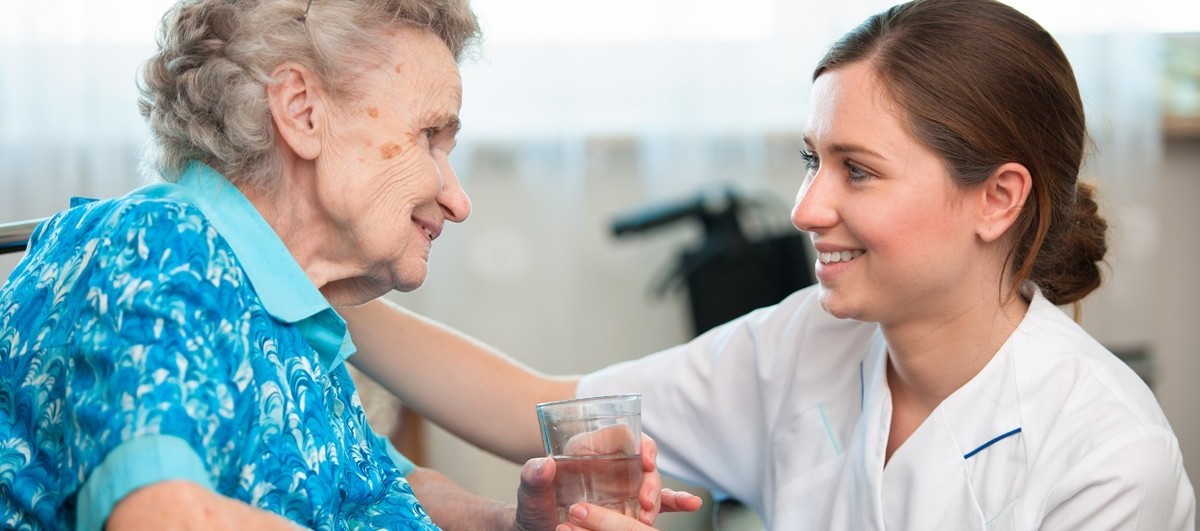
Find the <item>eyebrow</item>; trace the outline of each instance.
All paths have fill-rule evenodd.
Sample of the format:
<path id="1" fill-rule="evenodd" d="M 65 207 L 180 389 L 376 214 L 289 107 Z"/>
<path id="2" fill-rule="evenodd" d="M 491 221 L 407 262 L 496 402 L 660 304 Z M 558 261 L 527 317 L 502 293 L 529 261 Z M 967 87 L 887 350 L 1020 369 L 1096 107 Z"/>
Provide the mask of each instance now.
<path id="1" fill-rule="evenodd" d="M 433 128 L 440 130 L 447 130 L 452 133 L 458 133 L 461 129 L 461 121 L 456 114 L 451 114 L 435 113 L 426 116 L 423 122 Z"/>
<path id="2" fill-rule="evenodd" d="M 834 143 L 829 147 L 833 152 L 847 154 L 865 154 L 885 161 L 888 159 L 877 152 L 859 144 L 845 143 Z M 814 146 L 810 137 L 806 135 L 803 140 L 806 146 Z"/>

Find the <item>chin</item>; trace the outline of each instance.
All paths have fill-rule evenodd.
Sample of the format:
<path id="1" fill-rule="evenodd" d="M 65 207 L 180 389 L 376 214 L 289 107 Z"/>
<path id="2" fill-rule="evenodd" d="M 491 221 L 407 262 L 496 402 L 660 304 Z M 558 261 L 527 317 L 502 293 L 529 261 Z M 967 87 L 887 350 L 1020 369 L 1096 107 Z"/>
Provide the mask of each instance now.
<path id="1" fill-rule="evenodd" d="M 393 289 L 402 292 L 410 292 L 415 290 L 424 284 L 428 275 L 428 268 L 423 263 L 421 268 L 403 268 L 393 272 Z"/>
<path id="2" fill-rule="evenodd" d="M 841 319 L 853 319 L 862 320 L 860 317 L 862 313 L 861 309 L 847 299 L 844 294 L 835 293 L 821 285 L 819 296 L 819 303 L 822 309 L 834 317 Z"/>
<path id="3" fill-rule="evenodd" d="M 404 279 L 399 279 L 394 283 L 393 288 L 395 291 L 404 292 L 410 292 L 415 290 L 424 284 L 424 276 L 421 279 L 412 281 Z"/>

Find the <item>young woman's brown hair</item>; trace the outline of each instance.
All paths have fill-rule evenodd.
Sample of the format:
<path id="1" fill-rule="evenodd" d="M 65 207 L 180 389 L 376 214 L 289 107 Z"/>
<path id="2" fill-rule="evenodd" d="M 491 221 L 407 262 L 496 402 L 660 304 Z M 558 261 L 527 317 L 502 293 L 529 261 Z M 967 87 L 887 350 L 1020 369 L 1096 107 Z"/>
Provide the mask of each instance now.
<path id="1" fill-rule="evenodd" d="M 1099 266 L 1106 252 L 1106 221 L 1098 215 L 1092 186 L 1077 181 L 1087 136 L 1082 103 L 1071 66 L 1059 45 L 1040 25 L 1011 7 L 992 0 L 914 0 L 872 16 L 833 45 L 815 69 L 813 76 L 853 63 L 868 61 L 882 80 L 884 91 L 900 106 L 914 136 L 945 158 L 950 173 L 960 186 L 971 187 L 985 180 L 1001 163 L 1018 162 L 1030 170 L 1034 190 L 1013 229 L 1014 246 L 1009 258 L 1017 287 L 1029 279 L 1039 286 L 1048 300 L 1058 305 L 1076 302 L 1101 285 Z"/>

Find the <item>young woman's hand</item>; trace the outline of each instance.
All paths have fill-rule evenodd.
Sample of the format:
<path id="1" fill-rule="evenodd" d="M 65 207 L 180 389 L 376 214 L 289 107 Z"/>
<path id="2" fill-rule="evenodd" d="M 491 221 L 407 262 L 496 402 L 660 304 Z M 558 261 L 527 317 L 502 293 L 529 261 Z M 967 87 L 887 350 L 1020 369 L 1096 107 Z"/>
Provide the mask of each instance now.
<path id="1" fill-rule="evenodd" d="M 643 470 L 643 483 L 639 493 L 641 508 L 637 519 L 592 505 L 583 503 L 572 506 L 571 523 L 557 525 L 557 510 L 553 492 L 553 480 L 556 464 L 551 458 L 539 458 L 528 461 L 522 470 L 515 521 L 515 528 L 520 531 L 567 529 L 601 531 L 648 530 L 661 512 L 694 511 L 699 509 L 702 503 L 700 498 L 689 493 L 662 488 L 661 477 L 656 465 L 657 447 L 653 440 L 643 434 L 641 442 L 641 450 Z"/>
<path id="2" fill-rule="evenodd" d="M 652 526 L 660 512 L 692 512 L 698 510 L 702 504 L 702 499 L 689 493 L 662 488 L 662 481 L 657 466 L 657 445 L 651 438 L 642 433 L 641 452 L 643 468 L 643 484 L 639 494 L 639 499 L 642 509 L 638 518 L 647 526 Z"/>
<path id="3" fill-rule="evenodd" d="M 617 512 L 584 502 L 573 504 L 569 511 L 570 518 L 569 522 L 558 525 L 554 531 L 653 531 L 654 529 L 651 525 Z"/>

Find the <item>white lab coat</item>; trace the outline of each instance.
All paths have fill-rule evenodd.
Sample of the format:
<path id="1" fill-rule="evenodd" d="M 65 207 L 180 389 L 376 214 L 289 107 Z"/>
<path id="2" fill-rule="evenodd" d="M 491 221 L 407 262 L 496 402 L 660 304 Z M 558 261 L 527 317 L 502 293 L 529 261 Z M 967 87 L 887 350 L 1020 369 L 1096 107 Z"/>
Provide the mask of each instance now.
<path id="1" fill-rule="evenodd" d="M 886 347 L 877 325 L 832 317 L 819 308 L 815 287 L 800 291 L 774 307 L 759 310 L 676 348 L 611 367 L 583 378 L 576 393 L 581 396 L 642 392 L 644 428 L 659 444 L 663 472 L 739 500 L 755 509 L 771 530 L 824 530 L 1194 530 L 1195 494 L 1183 468 L 1178 442 L 1154 397 L 1138 376 L 1032 288 L 1025 291 L 1032 304 L 1018 328 L 981 372 L 942 403 L 883 466 L 892 406 L 885 373 Z"/>

